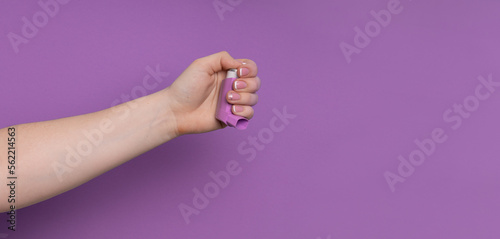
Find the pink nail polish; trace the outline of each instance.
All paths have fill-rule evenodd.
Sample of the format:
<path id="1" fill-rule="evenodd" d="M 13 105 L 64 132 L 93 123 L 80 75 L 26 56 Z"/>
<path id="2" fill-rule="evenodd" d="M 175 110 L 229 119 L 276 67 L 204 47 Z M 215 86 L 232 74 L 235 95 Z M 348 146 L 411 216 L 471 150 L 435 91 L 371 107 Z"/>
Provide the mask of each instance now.
<path id="1" fill-rule="evenodd" d="M 230 93 L 228 97 L 230 100 L 239 100 L 241 98 L 239 94 L 237 93 Z"/>
<path id="2" fill-rule="evenodd" d="M 246 88 L 247 86 L 246 82 L 242 81 L 235 81 L 234 88 L 236 90 L 240 90 Z"/>
<path id="3" fill-rule="evenodd" d="M 240 77 L 241 77 L 245 76 L 249 74 L 249 69 L 247 68 L 240 68 Z"/>
<path id="4" fill-rule="evenodd" d="M 243 107 L 241 106 L 233 105 L 233 111 L 236 112 L 242 112 L 243 111 Z"/>

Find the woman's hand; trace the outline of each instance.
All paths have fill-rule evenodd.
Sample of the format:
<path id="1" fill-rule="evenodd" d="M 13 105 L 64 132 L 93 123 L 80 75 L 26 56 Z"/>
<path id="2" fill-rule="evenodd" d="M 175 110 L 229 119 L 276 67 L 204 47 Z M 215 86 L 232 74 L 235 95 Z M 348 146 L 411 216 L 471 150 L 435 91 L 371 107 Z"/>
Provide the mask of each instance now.
<path id="1" fill-rule="evenodd" d="M 177 131 L 178 135 L 197 133 L 201 133 L 220 129 L 225 127 L 224 123 L 217 120 L 215 116 L 221 83 L 226 76 L 226 70 L 233 68 L 238 69 L 238 78 L 233 85 L 233 90 L 228 92 L 226 98 L 229 103 L 234 105 L 231 113 L 251 119 L 255 113 L 252 107 L 258 102 L 258 96 L 255 94 L 260 87 L 260 80 L 257 76 L 258 69 L 256 64 L 252 60 L 244 59 L 240 59 L 236 60 L 224 51 L 212 55 L 195 60 L 176 80 L 172 85 L 165 89 L 166 93 L 170 100 L 169 104 L 177 122 Z"/>
<path id="2" fill-rule="evenodd" d="M 221 52 L 194 61 L 178 78 L 171 86 L 161 91 L 101 111 L 53 120 L 15 125 L 16 148 L 25 149 L 19 153 L 24 160 L 17 162 L 21 170 L 16 171 L 16 175 L 23 179 L 23 185 L 16 192 L 19 197 L 16 201 L 16 210 L 52 197 L 80 185 L 101 174 L 182 134 L 207 132 L 225 127 L 215 117 L 220 86 L 228 69 L 237 67 L 239 78 L 226 97 L 230 103 L 235 105 L 233 113 L 251 119 L 254 113 L 252 107 L 258 100 L 255 92 L 259 89 L 260 81 L 257 77 L 257 66 L 252 60 L 235 60 L 226 52 Z M 8 152 L 6 147 L 0 147 L 0 168 L 6 168 Z M 10 210 L 8 202 L 0 200 L 0 212 Z M 11 129 L 5 128 L 0 129 L 0 135 L 7 135 Z M 0 145 L 7 145 L 7 137 L 0 137 Z M 0 198 L 7 197 L 4 190 L 0 190 Z"/>

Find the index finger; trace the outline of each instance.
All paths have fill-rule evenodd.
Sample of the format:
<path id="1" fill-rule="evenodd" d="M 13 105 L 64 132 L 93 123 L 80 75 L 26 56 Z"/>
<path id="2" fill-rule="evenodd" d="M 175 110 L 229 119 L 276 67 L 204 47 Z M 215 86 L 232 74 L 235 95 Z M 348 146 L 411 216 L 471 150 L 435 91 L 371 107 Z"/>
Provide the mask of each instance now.
<path id="1" fill-rule="evenodd" d="M 255 62 L 249 59 L 237 59 L 237 61 L 242 62 L 242 65 L 238 67 L 238 76 L 241 78 L 252 78 L 257 76 L 258 72 L 258 68 Z"/>

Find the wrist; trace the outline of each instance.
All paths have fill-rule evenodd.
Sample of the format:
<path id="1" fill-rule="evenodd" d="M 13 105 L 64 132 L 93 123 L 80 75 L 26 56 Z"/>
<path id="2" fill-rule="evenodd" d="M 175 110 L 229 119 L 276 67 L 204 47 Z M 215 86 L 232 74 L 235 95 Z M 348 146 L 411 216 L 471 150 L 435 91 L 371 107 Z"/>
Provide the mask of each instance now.
<path id="1" fill-rule="evenodd" d="M 164 98 L 165 106 L 163 107 L 165 110 L 165 118 L 168 118 L 168 121 L 172 121 L 168 130 L 173 133 L 176 137 L 192 133 L 188 129 L 187 125 L 189 125 L 189 120 L 182 105 L 175 98 L 175 93 L 168 87 L 160 91 Z"/>
<path id="2" fill-rule="evenodd" d="M 167 90 L 163 90 L 150 95 L 152 102 L 152 108 L 151 115 L 152 113 L 151 125 L 152 129 L 158 133 L 158 136 L 162 144 L 181 135 L 178 130 L 178 126 L 176 117 L 172 109 L 172 104 L 173 102 L 170 97 Z"/>

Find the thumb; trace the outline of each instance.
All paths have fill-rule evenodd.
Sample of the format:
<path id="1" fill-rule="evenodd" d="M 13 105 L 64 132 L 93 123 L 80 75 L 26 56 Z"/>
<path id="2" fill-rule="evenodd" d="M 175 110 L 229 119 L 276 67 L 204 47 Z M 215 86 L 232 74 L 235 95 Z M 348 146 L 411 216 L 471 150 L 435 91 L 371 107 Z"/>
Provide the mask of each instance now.
<path id="1" fill-rule="evenodd" d="M 199 59 L 200 66 L 204 67 L 207 72 L 212 73 L 212 74 L 223 70 L 227 70 L 233 68 L 237 68 L 242 65 L 242 62 L 240 62 L 234 59 L 229 53 L 225 51 L 221 51 L 221 52 L 216 53 Z"/>

